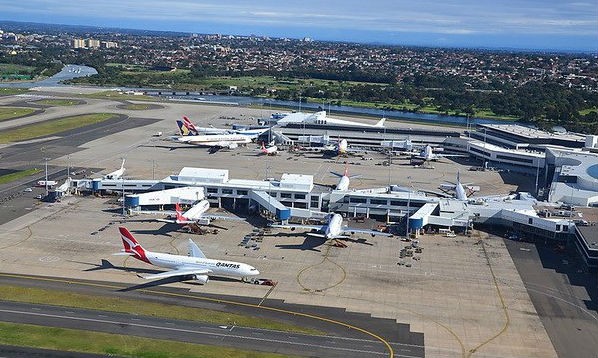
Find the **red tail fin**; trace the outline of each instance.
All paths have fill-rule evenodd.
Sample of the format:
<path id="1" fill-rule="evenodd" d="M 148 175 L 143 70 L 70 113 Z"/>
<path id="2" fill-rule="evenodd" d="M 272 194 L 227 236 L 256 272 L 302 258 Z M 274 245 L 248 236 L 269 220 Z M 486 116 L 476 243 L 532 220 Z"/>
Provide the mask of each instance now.
<path id="1" fill-rule="evenodd" d="M 150 263 L 146 256 L 146 252 L 143 248 L 135 239 L 131 233 L 124 227 L 119 227 L 119 229 L 125 252 L 133 254 L 136 259 Z"/>
<path id="2" fill-rule="evenodd" d="M 176 220 L 182 222 L 187 221 L 187 219 L 183 216 L 181 208 L 178 202 L 177 204 L 176 202 L 175 206 L 176 216 Z"/>
<path id="3" fill-rule="evenodd" d="M 345 161 L 345 165 L 344 176 L 348 176 L 348 165 Z"/>
<path id="4" fill-rule="evenodd" d="M 197 128 L 194 125 L 187 116 L 183 116 L 183 123 L 185 127 L 189 130 L 196 133 L 193 134 L 198 134 Z"/>

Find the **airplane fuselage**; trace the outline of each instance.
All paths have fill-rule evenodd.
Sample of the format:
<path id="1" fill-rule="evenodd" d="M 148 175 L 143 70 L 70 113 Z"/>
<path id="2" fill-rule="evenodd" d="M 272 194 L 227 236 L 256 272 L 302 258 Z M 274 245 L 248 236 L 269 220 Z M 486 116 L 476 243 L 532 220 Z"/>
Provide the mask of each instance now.
<path id="1" fill-rule="evenodd" d="M 238 134 L 222 134 L 220 135 L 198 135 L 177 137 L 176 140 L 180 142 L 203 146 L 227 146 L 232 143 L 241 144 L 246 144 L 251 142 L 251 138 L 247 136 L 242 135 Z"/>
<path id="2" fill-rule="evenodd" d="M 212 259 L 208 259 L 170 254 L 145 251 L 145 253 L 148 263 L 159 267 L 171 269 L 178 269 L 179 267 L 204 269 L 212 271 L 207 275 L 219 276 L 238 277 L 238 278 L 258 275 L 259 271 L 253 267 L 247 264 L 236 262 Z"/>
<path id="3" fill-rule="evenodd" d="M 349 189 L 350 182 L 350 178 L 346 175 L 343 175 L 336 186 L 336 190 L 345 191 Z"/>
<path id="4" fill-rule="evenodd" d="M 342 227 L 343 219 L 341 215 L 339 214 L 333 214 L 328 223 L 325 227 L 324 232 L 326 239 L 331 239 L 340 236 L 342 232 Z"/>

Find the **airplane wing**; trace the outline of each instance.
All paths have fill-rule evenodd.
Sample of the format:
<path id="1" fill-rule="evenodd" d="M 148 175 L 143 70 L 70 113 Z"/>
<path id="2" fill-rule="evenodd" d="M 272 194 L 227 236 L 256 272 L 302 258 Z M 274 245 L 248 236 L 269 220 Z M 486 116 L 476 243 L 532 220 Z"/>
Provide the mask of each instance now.
<path id="1" fill-rule="evenodd" d="M 377 236 L 376 235 L 389 237 L 393 236 L 392 234 L 381 232 L 382 231 L 363 229 L 347 227 L 343 227 L 342 232 L 344 234 L 360 233 L 369 234 L 373 236 Z"/>
<path id="2" fill-rule="evenodd" d="M 205 254 L 204 254 L 198 246 L 190 239 L 188 243 L 190 255 L 191 257 L 202 258 L 206 258 Z"/>
<path id="3" fill-rule="evenodd" d="M 177 221 L 173 219 L 163 219 L 157 218 L 159 219 L 154 219 L 159 222 L 172 223 L 177 223 Z"/>
<path id="4" fill-rule="evenodd" d="M 298 229 L 317 230 L 321 230 L 323 226 L 319 225 L 301 225 L 289 224 L 285 225 L 277 224 L 273 224 L 269 226 L 272 227 L 277 228 L 292 229 L 290 230 Z"/>
<path id="5" fill-rule="evenodd" d="M 174 270 L 151 275 L 143 276 L 144 279 L 149 280 L 161 279 L 173 277 L 193 275 L 206 275 L 212 272 L 212 271 L 208 269 L 194 268 L 182 268 Z"/>

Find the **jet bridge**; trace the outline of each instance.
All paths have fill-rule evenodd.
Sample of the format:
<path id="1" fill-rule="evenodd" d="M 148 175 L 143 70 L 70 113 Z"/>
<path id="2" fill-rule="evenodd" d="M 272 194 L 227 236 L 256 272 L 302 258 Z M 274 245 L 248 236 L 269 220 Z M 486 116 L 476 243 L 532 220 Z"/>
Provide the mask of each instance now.
<path id="1" fill-rule="evenodd" d="M 264 191 L 260 191 L 252 190 L 249 194 L 250 198 L 254 201 L 258 203 L 264 208 L 275 215 L 278 220 L 288 220 L 291 216 L 291 209 L 288 208 L 275 198 L 271 197 L 268 193 Z"/>

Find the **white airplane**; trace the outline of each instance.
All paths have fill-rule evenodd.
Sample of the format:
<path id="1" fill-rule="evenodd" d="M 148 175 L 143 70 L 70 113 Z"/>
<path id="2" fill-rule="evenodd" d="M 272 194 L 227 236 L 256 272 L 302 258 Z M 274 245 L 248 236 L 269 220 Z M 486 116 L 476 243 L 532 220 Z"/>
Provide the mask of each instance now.
<path id="1" fill-rule="evenodd" d="M 414 158 L 417 158 L 422 159 L 427 162 L 430 161 L 437 161 L 442 158 L 449 157 L 465 157 L 464 155 L 452 154 L 440 154 L 434 153 L 433 149 L 430 145 L 426 145 L 420 152 L 419 154 L 414 156 Z"/>
<path id="2" fill-rule="evenodd" d="M 46 186 L 51 187 L 57 185 L 58 183 L 57 181 L 49 180 L 48 181 L 44 180 L 39 180 L 41 181 L 37 181 L 36 186 L 40 187 L 44 187 Z"/>
<path id="3" fill-rule="evenodd" d="M 278 153 L 278 149 L 276 145 L 271 145 L 267 147 L 266 147 L 264 143 L 262 141 L 262 145 L 259 153 L 262 154 L 269 156 L 275 155 Z"/>
<path id="4" fill-rule="evenodd" d="M 124 165 L 125 161 L 125 160 L 123 157 L 120 169 L 117 170 L 113 172 L 107 174 L 103 176 L 103 179 L 111 179 L 115 180 L 120 179 L 123 175 L 125 171 Z"/>
<path id="5" fill-rule="evenodd" d="M 352 148 L 349 148 L 348 143 L 346 139 L 330 139 L 328 135 L 322 136 L 299 136 L 298 141 L 301 142 L 315 143 L 323 146 L 313 147 L 302 147 L 301 149 L 305 151 L 312 152 L 322 152 L 333 155 L 342 155 L 353 154 L 357 152 L 364 152 L 361 150 L 356 150 Z"/>
<path id="6" fill-rule="evenodd" d="M 362 175 L 353 175 L 349 176 L 348 173 L 348 167 L 346 166 L 343 174 L 341 174 L 334 172 L 330 173 L 340 178 L 339 182 L 335 185 L 335 190 L 343 191 L 347 191 L 349 188 L 350 182 L 350 178 L 357 178 L 361 176 Z"/>
<path id="7" fill-rule="evenodd" d="M 253 140 L 257 139 L 259 136 L 269 130 L 271 128 L 243 129 L 230 129 L 216 128 L 212 126 L 208 127 L 199 127 L 195 125 L 190 121 L 188 117 L 183 116 L 182 127 L 179 123 L 180 132 L 182 136 L 189 135 L 197 135 L 204 134 L 202 135 L 229 134 L 238 134 L 246 136 Z"/>
<path id="8" fill-rule="evenodd" d="M 326 111 L 322 111 L 311 114 L 302 113 L 300 112 L 281 115 L 275 117 L 276 114 L 272 115 L 272 119 L 277 119 L 277 125 L 284 125 L 288 123 L 325 124 L 352 127 L 368 127 L 383 128 L 386 118 L 381 118 L 376 124 L 370 124 L 327 117 Z"/>
<path id="9" fill-rule="evenodd" d="M 363 233 L 370 234 L 373 238 L 377 235 L 390 237 L 392 234 L 385 233 L 375 230 L 371 230 L 347 227 L 349 226 L 343 224 L 343 219 L 341 215 L 335 213 L 328 216 L 328 222 L 324 225 L 314 225 L 276 224 L 272 224 L 271 227 L 289 229 L 294 231 L 296 229 L 304 229 L 315 230 L 318 232 L 310 232 L 305 235 L 323 238 L 330 240 L 346 238 L 351 238 L 346 234 Z"/>
<path id="10" fill-rule="evenodd" d="M 207 134 L 227 134 L 231 132 L 227 129 L 216 128 L 212 126 L 208 127 L 199 127 L 193 124 L 189 118 L 185 116 L 183 116 L 183 123 L 184 125 L 189 131 L 192 135 Z M 183 134 L 181 133 L 181 135 L 185 135 Z"/>
<path id="11" fill-rule="evenodd" d="M 236 262 L 211 259 L 207 258 L 196 244 L 190 238 L 188 243 L 189 247 L 189 256 L 166 254 L 168 253 L 157 253 L 146 250 L 138 243 L 130 232 L 125 227 L 119 227 L 120 233 L 124 248 L 121 252 L 113 255 L 121 255 L 132 256 L 139 260 L 155 266 L 171 269 L 170 271 L 145 276 L 142 278 L 149 280 L 177 277 L 189 278 L 203 285 L 209 281 L 209 276 L 220 276 L 240 278 L 259 275 L 259 271 L 255 268 L 247 264 Z"/>
<path id="12" fill-rule="evenodd" d="M 452 183 L 448 182 L 440 185 L 440 189 L 447 191 L 454 191 L 454 197 L 459 200 L 467 201 L 469 196 L 473 193 L 480 190 L 480 186 L 473 186 L 469 183 L 462 184 L 460 181 L 460 174 L 458 171 L 457 175 L 457 179 L 456 183 Z"/>
<path id="13" fill-rule="evenodd" d="M 193 205 L 190 209 L 183 213 L 178 203 L 175 204 L 175 212 L 176 214 L 175 219 L 157 219 L 157 221 L 169 223 L 174 223 L 184 225 L 190 224 L 203 225 L 210 225 L 212 220 L 234 220 L 243 221 L 244 219 L 231 216 L 205 214 L 210 207 L 208 200 L 200 200 L 197 204 Z"/>

